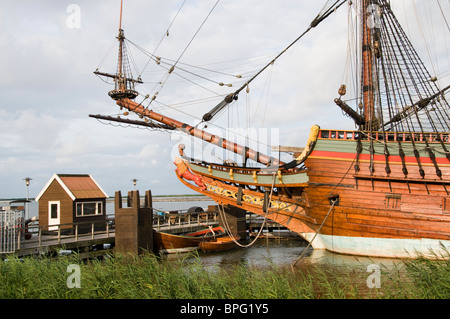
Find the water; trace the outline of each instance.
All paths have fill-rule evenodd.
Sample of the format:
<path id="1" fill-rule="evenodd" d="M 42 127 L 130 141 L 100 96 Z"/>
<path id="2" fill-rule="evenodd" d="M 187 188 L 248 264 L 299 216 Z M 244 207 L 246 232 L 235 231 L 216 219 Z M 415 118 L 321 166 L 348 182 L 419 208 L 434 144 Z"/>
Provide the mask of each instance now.
<path id="1" fill-rule="evenodd" d="M 203 265 L 207 266 L 221 266 L 225 267 L 232 265 L 243 263 L 252 266 L 259 266 L 263 267 L 273 265 L 288 265 L 296 260 L 307 246 L 307 242 L 301 239 L 278 240 L 274 239 L 267 240 L 263 239 L 258 239 L 253 245 L 247 248 L 237 247 L 232 250 L 222 252 L 206 253 L 198 252 Z M 247 242 L 243 241 L 240 243 L 244 244 Z"/>
<path id="2" fill-rule="evenodd" d="M 397 259 L 378 258 L 343 255 L 324 250 L 315 250 L 308 246 L 309 243 L 299 237 L 298 238 L 282 239 L 259 239 L 251 246 L 247 248 L 237 247 L 232 250 L 228 251 L 209 253 L 198 252 L 198 255 L 190 253 L 180 254 L 171 254 L 164 257 L 170 260 L 182 258 L 186 261 L 191 261 L 193 262 L 199 258 L 203 266 L 208 269 L 214 269 L 214 267 L 227 267 L 239 264 L 244 264 L 259 267 L 265 267 L 273 265 L 284 266 L 289 266 L 297 261 L 300 255 L 307 249 L 307 251 L 297 263 L 295 267 L 304 267 L 325 266 L 335 268 L 338 270 L 347 268 L 354 269 L 358 269 L 364 272 L 371 266 L 376 265 L 381 269 L 390 271 L 402 268 L 403 262 Z"/>

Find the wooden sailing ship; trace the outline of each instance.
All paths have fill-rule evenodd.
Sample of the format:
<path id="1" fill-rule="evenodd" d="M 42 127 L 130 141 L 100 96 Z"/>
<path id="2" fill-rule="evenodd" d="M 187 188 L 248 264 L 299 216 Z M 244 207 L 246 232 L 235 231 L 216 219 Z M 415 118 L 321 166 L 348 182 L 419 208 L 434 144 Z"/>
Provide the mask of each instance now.
<path id="1" fill-rule="evenodd" d="M 244 163 L 249 159 L 261 164 L 260 167 L 252 167 L 212 163 L 188 157 L 181 144 L 179 151 L 179 158 L 175 159 L 177 177 L 184 185 L 211 198 L 221 205 L 231 205 L 268 218 L 296 232 L 311 242 L 314 249 L 327 249 L 333 252 L 356 255 L 388 257 L 412 257 L 422 253 L 432 258 L 438 256 L 442 248 L 450 249 L 450 108 L 444 92 L 450 87 L 440 88 L 421 60 L 396 19 L 388 0 L 362 0 L 349 3 L 360 18 L 360 83 L 355 97 L 346 97 L 346 85 L 341 85 L 335 102 L 355 123 L 356 129 L 343 130 L 323 129 L 314 124 L 304 150 L 290 162 L 284 162 L 182 122 L 157 113 L 134 101 L 137 95 L 134 87 L 137 83 L 124 68 L 122 43 L 119 50 L 119 64 L 117 74 L 96 73 L 114 78 L 116 86 L 109 94 L 120 107 L 138 114 L 143 120 L 142 124 L 177 130 L 243 156 Z M 239 94 L 253 78 L 227 97 L 203 117 L 203 121 L 209 121 L 221 110 L 236 100 Z M 318 14 L 304 34 L 314 29 L 346 1 L 335 1 L 332 5 Z M 120 27 L 118 39 L 121 44 L 124 40 L 123 31 Z M 354 108 L 349 105 L 350 101 L 356 101 Z M 285 50 L 267 65 L 283 54 Z"/>

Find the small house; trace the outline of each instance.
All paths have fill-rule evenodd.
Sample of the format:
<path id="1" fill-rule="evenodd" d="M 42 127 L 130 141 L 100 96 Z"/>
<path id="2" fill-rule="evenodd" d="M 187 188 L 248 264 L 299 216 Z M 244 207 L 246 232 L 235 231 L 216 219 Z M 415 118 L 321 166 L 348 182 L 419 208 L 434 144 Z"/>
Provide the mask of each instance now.
<path id="1" fill-rule="evenodd" d="M 61 224 L 61 229 L 73 229 L 73 223 L 79 223 L 78 230 L 86 229 L 90 229 L 93 221 L 96 229 L 98 225 L 106 226 L 106 200 L 108 196 L 91 176 L 86 174 L 54 174 L 42 190 L 35 199 L 38 203 L 39 221 L 39 226 L 50 226 L 45 230 L 56 230 L 58 226 L 51 226 Z"/>

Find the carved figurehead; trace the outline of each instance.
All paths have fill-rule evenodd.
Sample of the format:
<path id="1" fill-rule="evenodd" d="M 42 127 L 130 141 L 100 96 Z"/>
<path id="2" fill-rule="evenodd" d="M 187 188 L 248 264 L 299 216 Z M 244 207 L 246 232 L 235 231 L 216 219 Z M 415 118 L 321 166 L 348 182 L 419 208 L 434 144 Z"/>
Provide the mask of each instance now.
<path id="1" fill-rule="evenodd" d="M 176 157 L 173 162 L 176 166 L 177 167 L 175 171 L 177 175 L 181 178 L 188 180 L 194 181 L 196 185 L 200 187 L 203 191 L 207 188 L 206 187 L 202 181 L 202 177 L 193 173 L 190 171 L 188 166 L 181 158 L 177 157 Z"/>

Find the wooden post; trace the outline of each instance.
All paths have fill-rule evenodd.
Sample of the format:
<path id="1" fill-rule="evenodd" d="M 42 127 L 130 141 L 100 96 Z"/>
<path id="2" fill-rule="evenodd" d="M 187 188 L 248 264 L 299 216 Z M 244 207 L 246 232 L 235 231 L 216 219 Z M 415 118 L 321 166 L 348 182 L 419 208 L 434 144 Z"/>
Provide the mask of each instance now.
<path id="1" fill-rule="evenodd" d="M 115 194 L 115 240 L 116 252 L 123 254 L 132 254 L 137 255 L 145 251 L 153 252 L 153 233 L 152 222 L 153 216 L 151 195 L 150 191 L 146 191 L 145 207 L 140 207 L 140 200 L 139 191 L 133 191 L 128 193 L 128 207 L 124 208 L 122 206 L 122 199 L 121 192 L 118 190 Z"/>
<path id="2" fill-rule="evenodd" d="M 239 235 L 242 239 L 246 238 L 246 211 L 231 205 L 224 205 L 223 207 L 225 215 L 226 220 L 231 232 L 234 236 Z M 226 227 L 223 220 L 219 219 L 219 225 L 224 228 Z"/>

